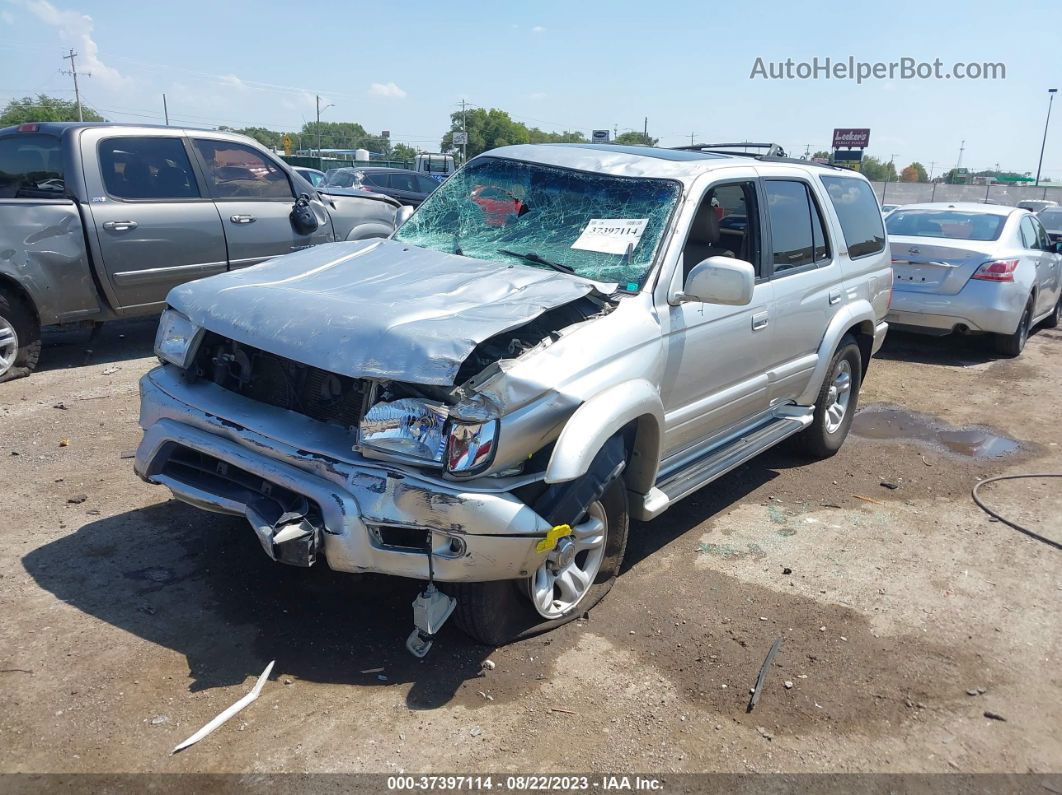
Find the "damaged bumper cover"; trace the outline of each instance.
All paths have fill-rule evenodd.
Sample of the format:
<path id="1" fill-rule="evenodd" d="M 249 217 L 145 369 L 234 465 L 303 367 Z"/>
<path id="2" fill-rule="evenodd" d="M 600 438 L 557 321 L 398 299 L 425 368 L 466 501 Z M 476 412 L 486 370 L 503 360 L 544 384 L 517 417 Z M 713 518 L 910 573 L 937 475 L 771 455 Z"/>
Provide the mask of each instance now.
<path id="1" fill-rule="evenodd" d="M 248 400 L 207 382 L 187 382 L 174 367 L 152 369 L 140 382 L 142 439 L 133 466 L 143 480 L 168 487 L 176 498 L 205 510 L 246 517 L 271 558 L 308 565 L 319 552 L 335 571 L 372 572 L 422 579 L 429 577 L 427 550 L 431 548 L 435 579 L 442 581 L 482 581 L 526 577 L 538 567 L 546 555 L 534 549 L 552 525 L 501 485 L 496 488 L 446 482 L 417 472 L 368 460 L 352 452 L 342 429 Z M 279 552 L 277 539 L 294 538 L 302 550 L 294 558 Z"/>

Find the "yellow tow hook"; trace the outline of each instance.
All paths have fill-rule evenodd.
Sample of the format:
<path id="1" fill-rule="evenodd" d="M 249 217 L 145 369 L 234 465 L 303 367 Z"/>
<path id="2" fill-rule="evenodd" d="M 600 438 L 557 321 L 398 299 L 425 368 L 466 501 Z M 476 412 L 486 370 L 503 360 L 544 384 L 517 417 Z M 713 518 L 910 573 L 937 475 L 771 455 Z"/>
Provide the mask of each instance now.
<path id="1" fill-rule="evenodd" d="M 535 551 L 539 553 L 552 551 L 557 545 L 558 541 L 572 533 L 572 528 L 566 524 L 562 524 L 554 527 L 548 531 L 544 539 L 538 542 L 536 546 Z"/>

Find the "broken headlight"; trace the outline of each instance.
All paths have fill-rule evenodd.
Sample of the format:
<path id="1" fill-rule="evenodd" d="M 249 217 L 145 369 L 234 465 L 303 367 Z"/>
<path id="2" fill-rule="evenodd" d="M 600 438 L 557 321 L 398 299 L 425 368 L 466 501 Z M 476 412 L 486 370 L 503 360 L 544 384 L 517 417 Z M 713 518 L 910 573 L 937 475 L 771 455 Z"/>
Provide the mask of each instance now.
<path id="1" fill-rule="evenodd" d="M 448 411 L 444 404 L 411 398 L 402 398 L 394 401 L 376 403 L 365 414 L 359 426 L 359 443 L 379 452 L 390 453 L 441 464 L 446 446 L 446 426 Z"/>
<path id="2" fill-rule="evenodd" d="M 192 323 L 188 318 L 175 310 L 167 308 L 161 316 L 154 347 L 154 351 L 160 360 L 171 363 L 181 368 L 186 369 L 195 351 L 203 332 L 201 328 Z"/>
<path id="3" fill-rule="evenodd" d="M 498 428 L 498 420 L 491 420 L 481 423 L 451 423 L 446 452 L 446 468 L 449 473 L 461 475 L 472 475 L 489 467 L 494 458 Z"/>

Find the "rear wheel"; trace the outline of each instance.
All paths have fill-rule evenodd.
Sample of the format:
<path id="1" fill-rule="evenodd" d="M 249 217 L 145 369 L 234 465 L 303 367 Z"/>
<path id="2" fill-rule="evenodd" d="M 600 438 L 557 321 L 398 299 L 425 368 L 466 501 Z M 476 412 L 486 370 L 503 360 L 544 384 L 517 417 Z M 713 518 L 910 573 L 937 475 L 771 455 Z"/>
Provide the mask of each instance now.
<path id="1" fill-rule="evenodd" d="M 862 371 L 860 349 L 855 339 L 850 335 L 844 337 L 832 360 L 816 401 L 812 424 L 795 437 L 795 442 L 801 451 L 815 458 L 826 458 L 835 454 L 844 442 L 856 411 Z"/>
<path id="2" fill-rule="evenodd" d="M 1010 334 L 999 334 L 994 336 L 994 345 L 997 352 L 1006 357 L 1016 357 L 1021 354 L 1025 346 L 1030 328 L 1032 309 L 1032 300 L 1031 297 L 1023 312 L 1015 331 Z"/>
<path id="3" fill-rule="evenodd" d="M 1052 312 L 1042 323 L 1043 327 L 1048 328 L 1057 328 L 1062 320 L 1062 294 L 1056 303 Z"/>
<path id="4" fill-rule="evenodd" d="M 458 600 L 453 619 L 466 634 L 483 644 L 494 646 L 502 645 L 518 638 L 555 628 L 583 615 L 603 598 L 611 588 L 620 569 L 627 542 L 629 521 L 626 488 L 621 477 L 616 477 L 606 487 L 600 498 L 592 503 L 581 520 L 572 526 L 572 534 L 562 539 L 539 568 L 528 579 L 477 583 L 451 583 L 444 588 Z"/>
<path id="5" fill-rule="evenodd" d="M 36 319 L 23 301 L 9 293 L 0 291 L 0 382 L 28 375 L 36 368 L 41 348 L 40 329 Z"/>

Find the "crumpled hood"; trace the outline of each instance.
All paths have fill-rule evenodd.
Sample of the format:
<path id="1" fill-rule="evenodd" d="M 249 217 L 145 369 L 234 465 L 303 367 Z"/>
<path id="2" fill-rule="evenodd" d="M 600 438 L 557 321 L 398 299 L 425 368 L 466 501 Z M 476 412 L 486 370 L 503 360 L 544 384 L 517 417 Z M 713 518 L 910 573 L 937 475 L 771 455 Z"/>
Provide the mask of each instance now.
<path id="1" fill-rule="evenodd" d="M 547 310 L 572 302 L 597 290 L 592 282 L 568 275 L 517 264 L 494 263 L 424 249 L 391 240 L 371 240 L 320 245 L 254 266 L 178 286 L 169 292 L 168 303 L 198 325 L 216 333 L 293 360 L 343 375 L 452 386 L 459 367 L 480 341 L 523 325 Z"/>

